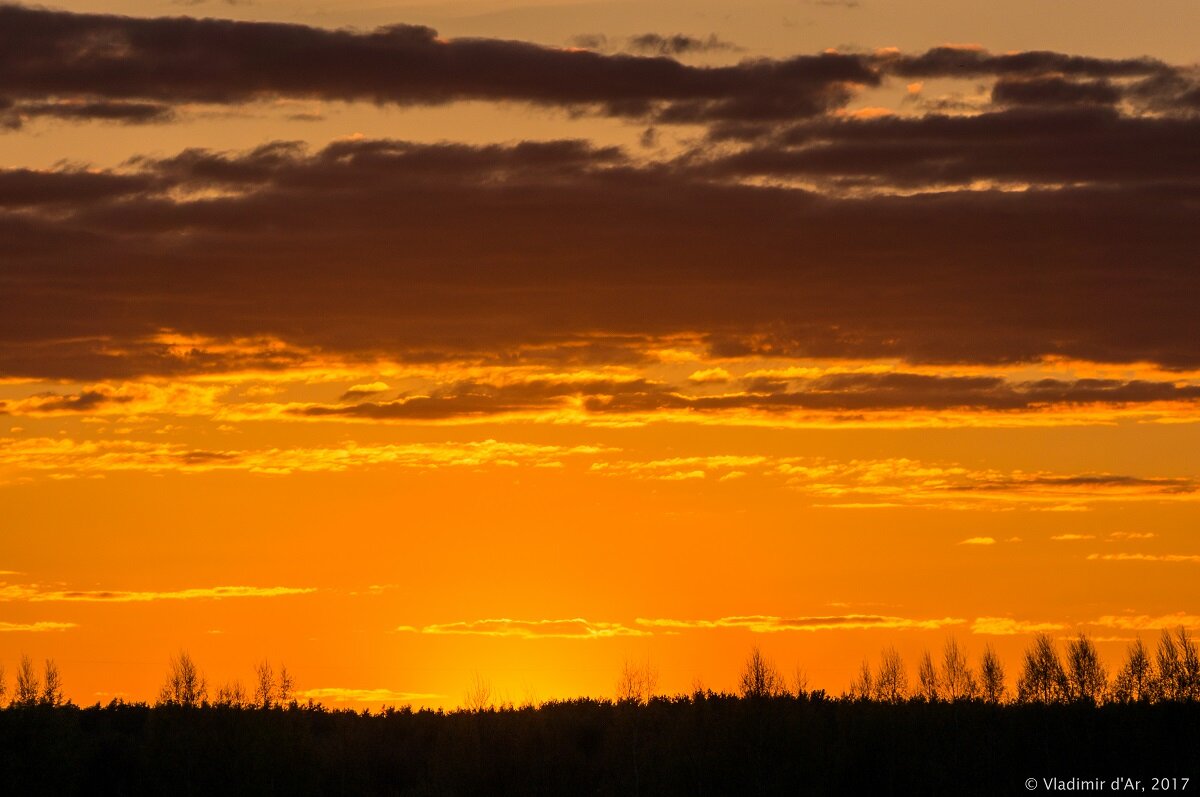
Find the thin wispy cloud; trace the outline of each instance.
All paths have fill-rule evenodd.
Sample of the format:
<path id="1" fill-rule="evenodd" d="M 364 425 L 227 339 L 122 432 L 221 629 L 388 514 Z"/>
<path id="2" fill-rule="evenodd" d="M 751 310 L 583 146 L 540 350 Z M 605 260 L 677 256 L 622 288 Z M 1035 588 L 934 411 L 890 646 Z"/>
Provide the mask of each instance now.
<path id="1" fill-rule="evenodd" d="M 0 633 L 38 633 L 64 631 L 77 628 L 78 624 L 67 622 L 41 621 L 26 623 L 0 621 Z"/>
<path id="2" fill-rule="evenodd" d="M 399 626 L 396 631 L 433 635 L 451 635 L 518 638 L 525 639 L 605 639 L 617 637 L 635 637 L 648 635 L 647 631 L 618 623 L 591 621 L 581 618 L 534 620 L 490 619 L 433 624 L 422 626 Z"/>
<path id="3" fill-rule="evenodd" d="M 568 459 L 595 456 L 603 447 L 546 445 L 490 440 L 463 442 L 276 448 L 252 450 L 227 449 L 205 450 L 182 444 L 143 440 L 77 440 L 61 438 L 0 438 L 0 463 L 31 472 L 90 475 L 112 472 L 172 472 L 195 473 L 239 471 L 268 475 L 314 472 L 340 472 L 358 468 L 383 466 L 422 470 L 447 467 L 462 468 L 525 466 L 542 467 Z"/>
<path id="4" fill-rule="evenodd" d="M 1093 620 L 1092 624 L 1103 627 L 1129 631 L 1146 631 L 1173 630 L 1181 627 L 1190 629 L 1200 627 L 1200 615 L 1179 612 L 1174 614 L 1156 615 L 1134 615 L 1130 614 L 1118 615 L 1105 615 Z"/>
<path id="5" fill-rule="evenodd" d="M 313 587 L 286 587 L 222 586 L 162 591 L 88 590 L 50 589 L 35 584 L 31 585 L 0 585 L 0 602 L 83 602 L 106 603 L 141 603 L 159 601 L 216 600 L 243 598 L 272 598 L 311 594 L 318 591 Z"/>
<path id="6" fill-rule="evenodd" d="M 297 691 L 296 696 L 302 699 L 311 699 L 315 701 L 339 703 L 373 703 L 377 704 L 406 703 L 417 701 L 433 701 L 443 699 L 447 696 L 440 694 L 403 691 L 387 688 L 315 687 Z"/>
<path id="7" fill-rule="evenodd" d="M 971 626 L 971 633 L 982 635 L 1005 636 L 1024 635 L 1062 631 L 1069 626 L 1061 623 L 1025 620 L 1008 617 L 976 617 Z"/>
<path id="8" fill-rule="evenodd" d="M 1182 554 L 1126 553 L 1116 553 L 1112 554 L 1092 553 L 1087 556 L 1088 560 L 1094 561 L 1117 562 L 1145 562 L 1168 563 L 1200 563 L 1200 555 L 1194 554 Z"/>
<path id="9" fill-rule="evenodd" d="M 962 624 L 965 620 L 951 617 L 920 619 L 881 615 L 848 614 L 842 615 L 795 617 L 760 615 L 724 617 L 712 620 L 689 620 L 658 618 L 638 618 L 636 622 L 642 626 L 655 629 L 682 630 L 744 629 L 754 633 L 773 633 L 793 631 L 817 631 L 879 629 L 902 630 L 931 630 Z"/>

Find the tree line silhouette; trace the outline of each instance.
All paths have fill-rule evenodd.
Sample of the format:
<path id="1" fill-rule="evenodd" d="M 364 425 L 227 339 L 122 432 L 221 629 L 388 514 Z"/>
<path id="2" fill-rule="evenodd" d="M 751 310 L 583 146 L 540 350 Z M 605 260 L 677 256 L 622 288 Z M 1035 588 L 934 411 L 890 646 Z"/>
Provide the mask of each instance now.
<path id="1" fill-rule="evenodd" d="M 841 699 L 895 704 L 908 701 L 939 702 L 979 701 L 985 703 L 1136 703 L 1200 701 L 1200 650 L 1186 627 L 1162 631 L 1153 656 L 1139 637 L 1128 646 L 1123 663 L 1111 677 L 1092 640 L 1084 632 L 1066 642 L 1065 656 L 1060 654 L 1056 641 L 1047 633 L 1036 634 L 1023 656 L 1014 691 L 1009 689 L 1007 670 L 990 644 L 986 646 L 975 669 L 955 637 L 947 637 L 939 659 L 926 650 L 919 659 L 915 681 L 910 682 L 908 669 L 894 646 L 883 649 L 875 666 L 866 658 Z M 250 690 L 239 680 L 226 681 L 210 695 L 207 679 L 187 650 L 169 658 L 167 674 L 158 694 L 157 704 L 194 707 L 211 705 L 238 708 L 285 707 L 295 703 L 295 680 L 285 664 L 276 669 L 266 658 L 256 665 Z M 738 676 L 737 696 L 745 698 L 828 696 L 824 690 L 810 692 L 804 671 L 797 667 L 790 680 L 754 645 Z M 55 660 L 46 658 L 40 678 L 30 656 L 22 654 L 9 706 L 16 707 L 67 705 L 61 675 Z M 615 701 L 647 703 L 658 696 L 659 672 L 648 660 L 624 662 L 615 687 Z M 505 706 L 494 701 L 491 683 L 476 673 L 459 710 L 476 712 Z M 0 663 L 0 704 L 9 697 L 5 669 Z M 691 694 L 717 694 L 695 681 Z"/>
<path id="2" fill-rule="evenodd" d="M 1067 642 L 1065 656 L 1060 656 L 1055 640 L 1045 632 L 1035 635 L 1022 660 L 1014 696 L 1009 693 L 1004 666 L 990 645 L 984 648 L 977 671 L 970 666 L 966 655 L 952 636 L 947 640 L 939 663 L 927 650 L 920 659 L 915 685 L 910 686 L 906 668 L 895 648 L 885 648 L 875 669 L 865 660 L 848 693 L 848 698 L 893 703 L 914 699 L 928 702 L 974 700 L 999 704 L 1011 699 L 1019 703 L 1117 703 L 1200 700 L 1200 662 L 1196 642 L 1184 627 L 1173 632 L 1163 629 L 1153 658 L 1139 637 L 1128 646 L 1124 662 L 1111 678 L 1092 641 L 1084 632 Z M 746 667 L 753 667 L 754 656 Z"/>
<path id="3" fill-rule="evenodd" d="M 8 710 L 0 712 L 0 790 L 15 794 L 514 794 L 961 794 L 1022 794 L 1027 777 L 1139 777 L 1148 786 L 1151 776 L 1197 777 L 1200 758 L 1200 671 L 1195 642 L 1184 629 L 1163 634 L 1153 651 L 1135 640 L 1112 678 L 1086 635 L 1071 639 L 1062 647 L 1046 634 L 1034 637 L 1011 678 L 990 647 L 974 662 L 955 639 L 949 637 L 938 655 L 921 654 L 912 675 L 895 648 L 888 648 L 859 672 L 850 691 L 835 697 L 809 687 L 802 669 L 785 675 L 760 649 L 753 648 L 739 670 L 735 693 L 715 692 L 696 682 L 689 694 L 657 695 L 658 672 L 648 659 L 627 662 L 617 677 L 617 699 L 582 698 L 516 705 L 494 700 L 491 685 L 477 674 L 460 709 L 450 710 L 404 707 L 359 712 L 296 700 L 288 668 L 261 661 L 248 688 L 233 680 L 212 691 L 198 664 L 184 651 L 171 658 L 155 704 L 120 701 L 80 707 L 63 698 L 63 681 L 52 660 L 39 670 L 23 655 Z"/>

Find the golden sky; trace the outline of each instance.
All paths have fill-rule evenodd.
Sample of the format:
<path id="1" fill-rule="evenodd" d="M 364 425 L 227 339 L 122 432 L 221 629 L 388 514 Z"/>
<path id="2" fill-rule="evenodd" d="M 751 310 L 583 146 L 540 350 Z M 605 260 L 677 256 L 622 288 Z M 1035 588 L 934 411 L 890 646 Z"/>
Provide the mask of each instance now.
<path id="1" fill-rule="evenodd" d="M 1133 637 L 1200 623 L 1196 594 L 1200 372 L 1196 208 L 1200 193 L 1200 80 L 1193 50 L 1200 19 L 1196 3 L 935 1 L 574 3 L 96 2 L 54 8 L 0 6 L 0 662 L 12 672 L 21 653 L 56 659 L 75 702 L 153 699 L 171 655 L 188 649 L 214 686 L 250 676 L 263 657 L 288 664 L 301 694 L 335 705 L 457 705 L 477 675 L 510 701 L 612 693 L 623 661 L 651 661 L 663 692 L 730 688 L 751 645 L 820 688 L 841 693 L 863 658 L 893 644 L 909 661 L 953 635 L 976 657 L 990 643 L 1013 668 L 1031 633 L 1091 634 L 1112 664 Z"/>

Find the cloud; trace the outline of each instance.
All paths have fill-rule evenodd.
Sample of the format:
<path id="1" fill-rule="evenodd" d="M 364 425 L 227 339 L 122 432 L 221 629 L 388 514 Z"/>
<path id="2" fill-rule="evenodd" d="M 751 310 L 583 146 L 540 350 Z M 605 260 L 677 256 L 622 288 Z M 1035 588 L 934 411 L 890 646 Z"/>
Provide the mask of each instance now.
<path id="1" fill-rule="evenodd" d="M 765 615 L 735 616 L 725 617 L 714 620 L 699 620 L 655 619 L 637 618 L 637 624 L 649 628 L 679 630 L 743 629 L 756 633 L 770 633 L 794 631 L 860 630 L 876 628 L 898 630 L 931 630 L 966 622 L 957 618 L 917 619 L 879 615 L 848 614 L 844 615 L 799 617 L 785 617 Z"/>
<path id="2" fill-rule="evenodd" d="M 97 121 L 127 124 L 146 124 L 171 122 L 176 118 L 176 112 L 170 105 L 148 102 L 100 100 L 96 101 L 77 101 L 48 101 L 15 103 L 6 108 L 0 105 L 0 129 L 6 128 L 13 130 L 21 128 L 28 119 L 41 117 L 70 121 Z"/>
<path id="3" fill-rule="evenodd" d="M 783 61 L 752 61 L 729 67 L 691 68 L 669 58 L 636 58 L 493 39 L 444 39 L 427 26 L 394 25 L 363 33 L 284 24 L 180 17 L 147 19 L 0 6 L 0 66 L 6 77 L 4 89 L 10 97 L 77 96 L 108 99 L 231 104 L 280 97 L 436 106 L 458 100 L 522 101 L 557 106 L 591 106 L 611 115 L 698 119 L 739 117 L 748 115 L 793 116 L 815 113 L 846 102 L 849 83 L 876 84 L 880 76 L 859 57 L 834 55 L 801 56 Z M 656 52 L 679 52 L 724 47 L 718 39 L 637 38 Z"/>
<path id="4" fill-rule="evenodd" d="M 25 400 L 6 404 L 5 409 L 11 415 L 30 415 L 92 412 L 106 405 L 119 404 L 126 404 L 134 400 L 129 395 L 119 395 L 99 390 L 87 390 L 75 395 L 63 395 L 52 393 L 37 394 Z"/>
<path id="5" fill-rule="evenodd" d="M 713 52 L 734 52 L 744 50 L 735 44 L 721 39 L 715 34 L 711 34 L 706 37 L 697 37 L 684 34 L 665 35 L 656 33 L 647 33 L 625 37 L 610 37 L 604 34 L 581 34 L 571 38 L 571 45 L 600 52 L 621 52 L 664 57 L 674 57 Z"/>
<path id="6" fill-rule="evenodd" d="M 1006 636 L 1054 632 L 1066 629 L 1066 625 L 1059 623 L 1028 621 L 1005 617 L 979 617 L 972 623 L 971 630 L 972 634 Z"/>
<path id="7" fill-rule="evenodd" d="M 608 450 L 600 447 L 543 445 L 489 440 L 462 442 L 366 445 L 350 443 L 326 447 L 305 447 L 238 450 L 201 450 L 182 444 L 128 440 L 76 440 L 68 438 L 0 438 L 0 463 L 31 473 L 92 475 L 124 471 L 200 473 L 231 470 L 273 475 L 301 472 L 341 472 L 354 468 L 382 466 L 416 469 L 533 466 L 546 466 L 570 457 L 589 457 Z"/>
<path id="8" fill-rule="evenodd" d="M 1160 630 L 1172 630 L 1179 627 L 1190 628 L 1200 627 L 1200 616 L 1179 612 L 1178 613 L 1155 616 L 1147 615 L 1106 615 L 1093 620 L 1091 624 L 1110 628 L 1129 631 Z"/>
<path id="9" fill-rule="evenodd" d="M 1095 535 L 1070 533 L 1066 533 L 1064 534 L 1052 535 L 1049 540 L 1056 541 L 1078 541 L 1095 539 Z"/>
<path id="10" fill-rule="evenodd" d="M 626 49 L 632 52 L 649 55 L 676 56 L 712 52 L 730 52 L 742 49 L 735 44 L 721 39 L 714 34 L 701 38 L 681 34 L 663 35 L 652 32 L 633 36 L 627 40 Z"/>
<path id="11" fill-rule="evenodd" d="M 693 383 L 700 384 L 721 384 L 729 382 L 732 378 L 729 372 L 723 368 L 717 367 L 712 368 L 701 369 L 694 372 L 688 376 L 688 380 Z"/>
<path id="12" fill-rule="evenodd" d="M 380 420 L 387 419 L 432 420 L 547 410 L 568 406 L 571 398 L 600 395 L 610 396 L 631 393 L 643 394 L 660 390 L 659 386 L 640 378 L 564 380 L 545 378 L 535 378 L 509 384 L 500 385 L 471 381 L 464 381 L 438 389 L 431 395 L 407 397 L 388 402 L 369 402 L 344 406 L 311 405 L 289 410 L 295 414 L 310 417 L 344 416 Z"/>
<path id="13" fill-rule="evenodd" d="M 961 191 L 914 197 L 829 198 L 798 189 L 724 183 L 690 162 L 638 166 L 620 151 L 570 141 L 483 147 L 361 140 L 337 142 L 313 154 L 283 142 L 238 155 L 196 151 L 132 164 L 106 184 L 84 181 L 75 172 L 18 174 L 29 202 L 0 214 L 10 262 L 0 308 L 0 371 L 13 375 L 84 379 L 139 373 L 174 374 L 295 365 L 311 352 L 412 362 L 474 359 L 496 362 L 523 352 L 569 352 L 571 356 L 644 357 L 646 342 L 688 333 L 706 342 L 713 357 L 883 358 L 942 363 L 1011 363 L 1059 356 L 1101 362 L 1148 362 L 1177 368 L 1200 364 L 1196 314 L 1184 298 L 1200 289 L 1189 255 L 1199 244 L 1187 191 L 1166 186 L 1017 192 Z M 1032 384 L 898 374 L 868 382 L 847 377 L 796 386 L 786 392 L 692 398 L 667 391 L 591 404 L 593 411 L 631 411 L 642 406 L 706 411 L 728 405 L 779 411 L 791 406 L 861 408 L 917 406 L 1031 409 L 1053 403 L 1195 401 L 1196 385 L 1169 382 L 1056 380 Z M 1120 164 L 1137 182 L 1151 172 L 1135 161 L 1167 150 L 1133 130 L 1105 163 Z M 275 340 L 284 346 L 190 347 L 162 342 L 162 328 L 184 328 L 207 341 Z M 445 400 L 387 407 L 386 412 L 439 411 Z M 287 287 L 256 304 L 254 286 L 270 283 Z M 68 186 L 87 183 L 91 194 L 73 204 Z M 1010 136 L 1027 142 L 1027 127 Z"/>
<path id="14" fill-rule="evenodd" d="M 961 541 L 957 544 L 962 545 L 981 545 L 986 546 L 995 544 L 996 540 L 991 537 L 972 537 Z"/>
<path id="15" fill-rule="evenodd" d="M 594 622 L 579 618 L 555 620 L 533 620 L 491 619 L 434 624 L 419 627 L 401 626 L 396 630 L 431 635 L 461 635 L 495 637 L 509 637 L 525 639 L 598 639 L 629 636 L 646 636 L 649 632 L 610 622 Z"/>
<path id="16" fill-rule="evenodd" d="M 334 687 L 318 687 L 297 691 L 296 696 L 301 699 L 311 699 L 318 702 L 325 701 L 337 703 L 347 702 L 358 703 L 406 703 L 414 701 L 440 699 L 446 697 L 440 694 L 399 691 L 388 688 L 356 688 Z"/>
<path id="17" fill-rule="evenodd" d="M 420 471 L 453 468 L 543 468 L 580 467 L 597 476 L 669 481 L 712 479 L 716 484 L 749 476 L 804 495 L 816 506 L 859 507 L 937 507 L 945 509 L 1083 509 L 1102 502 L 1195 501 L 1199 489 L 1187 479 L 1147 476 L 978 470 L 950 462 L 925 462 L 902 458 L 875 460 L 839 460 L 816 457 L 780 457 L 744 454 L 718 454 L 631 460 L 618 449 L 599 446 L 564 446 L 492 440 L 398 444 L 359 444 L 349 440 L 337 446 L 203 449 L 161 440 L 110 439 L 78 440 L 67 437 L 0 437 L 0 464 L 24 476 L 80 477 L 129 472 L 197 474 L 236 470 L 273 477 L 295 473 L 342 472 L 362 468 L 394 468 Z M 249 417 L 279 417 L 274 411 Z"/>
<path id="18" fill-rule="evenodd" d="M 943 376 L 897 372 L 889 373 L 836 373 L 796 382 L 793 390 L 786 379 L 745 378 L 745 391 L 694 395 L 677 386 L 638 378 L 561 381 L 536 377 L 502 385 L 470 380 L 439 387 L 429 394 L 404 397 L 392 401 L 339 405 L 310 405 L 293 408 L 288 412 L 309 417 L 357 417 L 375 420 L 432 420 L 495 415 L 580 407 L 593 415 L 684 411 L 692 413 L 733 413 L 744 411 L 767 413 L 828 412 L 940 411 L 950 409 L 1003 412 L 1032 411 L 1088 405 L 1127 406 L 1200 402 L 1200 385 L 1138 380 L 1084 379 L 1069 381 L 1050 379 L 1013 383 L 997 376 Z M 722 384 L 730 376 L 722 368 L 695 371 L 687 380 L 692 384 Z"/>
<path id="19" fill-rule="evenodd" d="M 157 601 L 198 600 L 214 600 L 234 598 L 255 598 L 292 596 L 317 592 L 316 588 L 229 586 L 224 586 L 166 591 L 86 590 L 51 590 L 35 584 L 31 585 L 0 585 L 0 602 L 88 602 L 111 603 L 137 603 Z"/>
<path id="20" fill-rule="evenodd" d="M 41 206 L 66 205 L 78 208 L 96 202 L 145 193 L 157 189 L 156 180 L 153 176 L 144 174 L 121 174 L 66 168 L 52 171 L 25 169 L 0 169 L 0 208 L 32 208 Z"/>
<path id="21" fill-rule="evenodd" d="M 1084 105 L 1115 105 L 1122 99 L 1122 93 L 1118 86 L 1105 79 L 1090 81 L 1072 81 L 1059 76 L 1041 76 L 1033 78 L 1000 79 L 992 86 L 992 102 L 1003 105 L 1038 105 L 1061 106 Z"/>
<path id="22" fill-rule="evenodd" d="M 1014 105 L 1012 84 L 999 84 L 997 90 L 1013 107 L 977 114 L 820 118 L 784 130 L 744 128 L 754 139 L 766 135 L 766 141 L 712 160 L 709 167 L 715 174 L 817 180 L 831 188 L 924 189 L 934 185 L 961 187 L 983 180 L 1017 187 L 1084 184 L 1120 186 L 1177 182 L 1195 184 L 1200 177 L 1200 168 L 1185 162 L 1189 144 L 1200 127 L 1200 121 L 1191 116 L 1127 116 L 1115 108 L 1081 103 L 1065 107 L 1048 103 Z M 1132 153 L 1130 147 L 1147 147 Z"/>
<path id="23" fill-rule="evenodd" d="M 1200 563 L 1200 555 L 1188 554 L 1164 554 L 1130 553 L 1104 554 L 1094 553 L 1088 555 L 1087 559 L 1094 561 L 1137 562 L 1184 563 Z"/>
<path id="24" fill-rule="evenodd" d="M 79 627 L 75 623 L 44 621 L 29 623 L 20 623 L 0 621 L 0 633 L 36 633 L 68 630 Z"/>
<path id="25" fill-rule="evenodd" d="M 613 115 L 656 116 L 663 121 L 792 119 L 842 106 L 851 95 L 850 86 L 878 85 L 884 76 L 1033 79 L 1061 76 L 1064 80 L 1140 79 L 1142 94 L 1185 104 L 1194 88 L 1187 74 L 1153 59 L 1105 59 L 1050 52 L 992 54 L 980 48 L 939 47 L 917 54 L 890 52 L 798 56 L 782 60 L 756 59 L 725 67 L 690 68 L 667 56 L 738 49 L 715 36 L 643 34 L 612 42 L 599 33 L 575 38 L 575 43 L 589 49 L 557 49 L 525 42 L 475 38 L 445 39 L 428 27 L 400 24 L 363 32 L 316 28 L 303 25 L 179 17 L 137 18 L 6 6 L 0 9 L 0 50 L 9 98 L 80 97 L 92 105 L 111 101 L 238 103 L 278 97 L 436 105 L 461 100 L 519 101 L 558 106 L 589 106 Z M 594 52 L 611 45 L 657 57 L 643 58 Z M 107 112 L 129 120 L 136 116 L 131 108 Z M 157 120 L 153 104 L 142 111 L 147 121 Z"/>
<path id="26" fill-rule="evenodd" d="M 354 385 L 344 392 L 338 399 L 342 401 L 357 401 L 377 395 L 388 390 L 389 386 L 385 382 L 379 381 L 369 383 Z"/>
<path id="27" fill-rule="evenodd" d="M 875 57 L 889 73 L 907 77 L 923 77 L 927 78 L 1035 75 L 1061 75 L 1095 78 L 1137 77 L 1157 75 L 1171 70 L 1162 62 L 1152 58 L 1112 59 L 1073 55 L 1049 51 L 1031 51 L 995 54 L 981 47 L 948 45 L 933 48 L 921 54 L 908 54 L 897 52 L 878 52 Z"/>

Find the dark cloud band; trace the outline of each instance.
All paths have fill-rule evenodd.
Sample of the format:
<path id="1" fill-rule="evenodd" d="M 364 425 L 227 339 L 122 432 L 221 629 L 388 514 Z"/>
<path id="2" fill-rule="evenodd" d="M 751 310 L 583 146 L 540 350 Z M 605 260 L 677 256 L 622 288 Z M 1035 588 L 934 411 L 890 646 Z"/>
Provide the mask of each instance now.
<path id="1" fill-rule="evenodd" d="M 222 368 L 222 359 L 200 351 L 187 356 L 152 341 L 161 329 L 218 337 L 272 336 L 301 347 L 425 360 L 462 356 L 499 357 L 533 346 L 546 351 L 596 339 L 599 356 L 621 359 L 622 342 L 680 333 L 703 336 L 716 356 L 889 357 L 928 362 L 1015 362 L 1048 356 L 1186 367 L 1200 365 L 1200 326 L 1191 298 L 1199 293 L 1194 189 L 1140 185 L 1015 192 L 973 191 L 833 200 L 802 191 L 723 182 L 685 164 L 636 165 L 616 151 L 570 142 L 488 147 L 343 141 L 311 155 L 294 145 L 272 145 L 240 156 L 194 151 L 122 172 L 0 172 L 0 234 L 6 243 L 0 275 L 0 373 L 87 378 Z M 284 368 L 294 355 L 275 350 L 235 355 L 239 362 Z"/>

